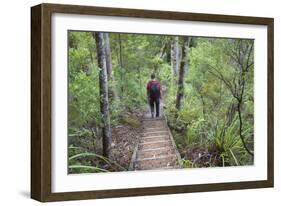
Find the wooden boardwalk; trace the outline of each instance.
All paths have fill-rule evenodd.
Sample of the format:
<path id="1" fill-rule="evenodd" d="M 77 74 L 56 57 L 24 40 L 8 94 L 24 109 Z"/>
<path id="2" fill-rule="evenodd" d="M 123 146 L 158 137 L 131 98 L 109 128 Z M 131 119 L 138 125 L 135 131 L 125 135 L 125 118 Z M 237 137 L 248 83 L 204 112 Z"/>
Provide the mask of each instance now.
<path id="1" fill-rule="evenodd" d="M 130 170 L 140 170 L 163 169 L 168 169 L 179 168 L 179 164 L 180 156 L 171 133 L 169 129 L 165 118 L 163 115 L 159 118 L 151 118 L 148 111 L 144 116 L 142 124 L 143 130 L 138 144 L 135 149 L 131 162 Z"/>

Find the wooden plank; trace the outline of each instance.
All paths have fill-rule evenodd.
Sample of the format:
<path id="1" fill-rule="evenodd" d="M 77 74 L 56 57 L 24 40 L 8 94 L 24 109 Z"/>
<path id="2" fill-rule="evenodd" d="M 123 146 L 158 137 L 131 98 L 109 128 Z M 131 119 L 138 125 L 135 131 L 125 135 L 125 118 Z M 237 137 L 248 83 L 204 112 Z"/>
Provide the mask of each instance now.
<path id="1" fill-rule="evenodd" d="M 163 159 L 172 158 L 176 156 L 174 155 L 165 155 L 161 156 L 155 157 L 146 158 L 138 159 L 137 161 L 139 162 L 140 161 L 155 160 Z"/>

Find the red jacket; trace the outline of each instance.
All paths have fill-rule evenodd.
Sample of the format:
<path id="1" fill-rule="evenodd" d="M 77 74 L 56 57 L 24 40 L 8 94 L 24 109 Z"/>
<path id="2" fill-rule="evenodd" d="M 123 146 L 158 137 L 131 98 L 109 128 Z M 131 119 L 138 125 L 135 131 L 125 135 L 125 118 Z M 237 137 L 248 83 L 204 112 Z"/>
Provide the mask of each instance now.
<path id="1" fill-rule="evenodd" d="M 150 80 L 148 83 L 146 89 L 147 87 L 147 94 L 149 94 L 150 99 L 154 99 L 161 98 L 161 84 L 156 80 Z M 154 94 L 150 94 L 150 89 L 153 84 L 156 84 L 157 88 L 158 89 L 160 94 L 159 93 L 159 97 L 155 96 L 152 95 Z"/>

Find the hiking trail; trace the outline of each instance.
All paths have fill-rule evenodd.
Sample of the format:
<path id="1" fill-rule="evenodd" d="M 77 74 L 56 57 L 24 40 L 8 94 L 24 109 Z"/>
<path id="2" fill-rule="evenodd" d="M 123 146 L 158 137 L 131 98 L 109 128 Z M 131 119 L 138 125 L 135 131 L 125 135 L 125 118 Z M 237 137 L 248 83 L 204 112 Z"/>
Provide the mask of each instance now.
<path id="1" fill-rule="evenodd" d="M 148 107 L 147 112 L 143 115 L 142 126 L 142 132 L 139 140 L 132 157 L 130 166 L 130 170 L 140 170 L 163 169 L 167 169 L 180 168 L 179 164 L 180 156 L 175 144 L 173 137 L 167 124 L 166 118 L 163 113 L 163 105 L 161 102 L 160 107 L 160 117 L 156 118 L 152 118 Z"/>

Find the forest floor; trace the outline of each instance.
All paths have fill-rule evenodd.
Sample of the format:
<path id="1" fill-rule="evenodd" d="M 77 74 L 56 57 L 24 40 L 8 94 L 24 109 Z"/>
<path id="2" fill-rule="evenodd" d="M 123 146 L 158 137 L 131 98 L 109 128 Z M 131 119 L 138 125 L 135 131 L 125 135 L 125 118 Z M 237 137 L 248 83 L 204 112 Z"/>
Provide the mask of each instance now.
<path id="1" fill-rule="evenodd" d="M 185 166 L 189 167 L 194 167 L 198 168 L 207 167 L 221 166 L 221 159 L 218 151 L 214 148 L 207 148 L 206 146 L 197 144 L 193 144 L 195 145 L 191 145 L 184 147 L 186 148 L 179 148 L 179 151 L 183 160 L 187 160 L 189 161 L 188 165 Z"/>
<path id="2" fill-rule="evenodd" d="M 179 129 L 174 126 L 174 124 L 168 124 L 174 137 L 179 152 L 182 160 L 182 167 L 187 168 L 196 168 L 213 167 L 222 166 L 222 160 L 220 154 L 220 152 L 215 145 L 216 144 L 204 144 L 197 142 L 199 143 L 186 144 L 184 138 L 186 133 L 185 130 L 189 128 L 187 128 Z"/>
<path id="3" fill-rule="evenodd" d="M 117 126 L 116 127 L 112 129 L 112 160 L 116 162 L 120 165 L 126 169 L 128 169 L 130 165 L 131 158 L 133 154 L 135 148 L 138 142 L 142 129 L 141 121 L 142 121 L 143 110 L 138 110 L 140 111 L 135 111 L 131 113 L 129 113 L 124 117 L 122 119 L 122 124 Z"/>

